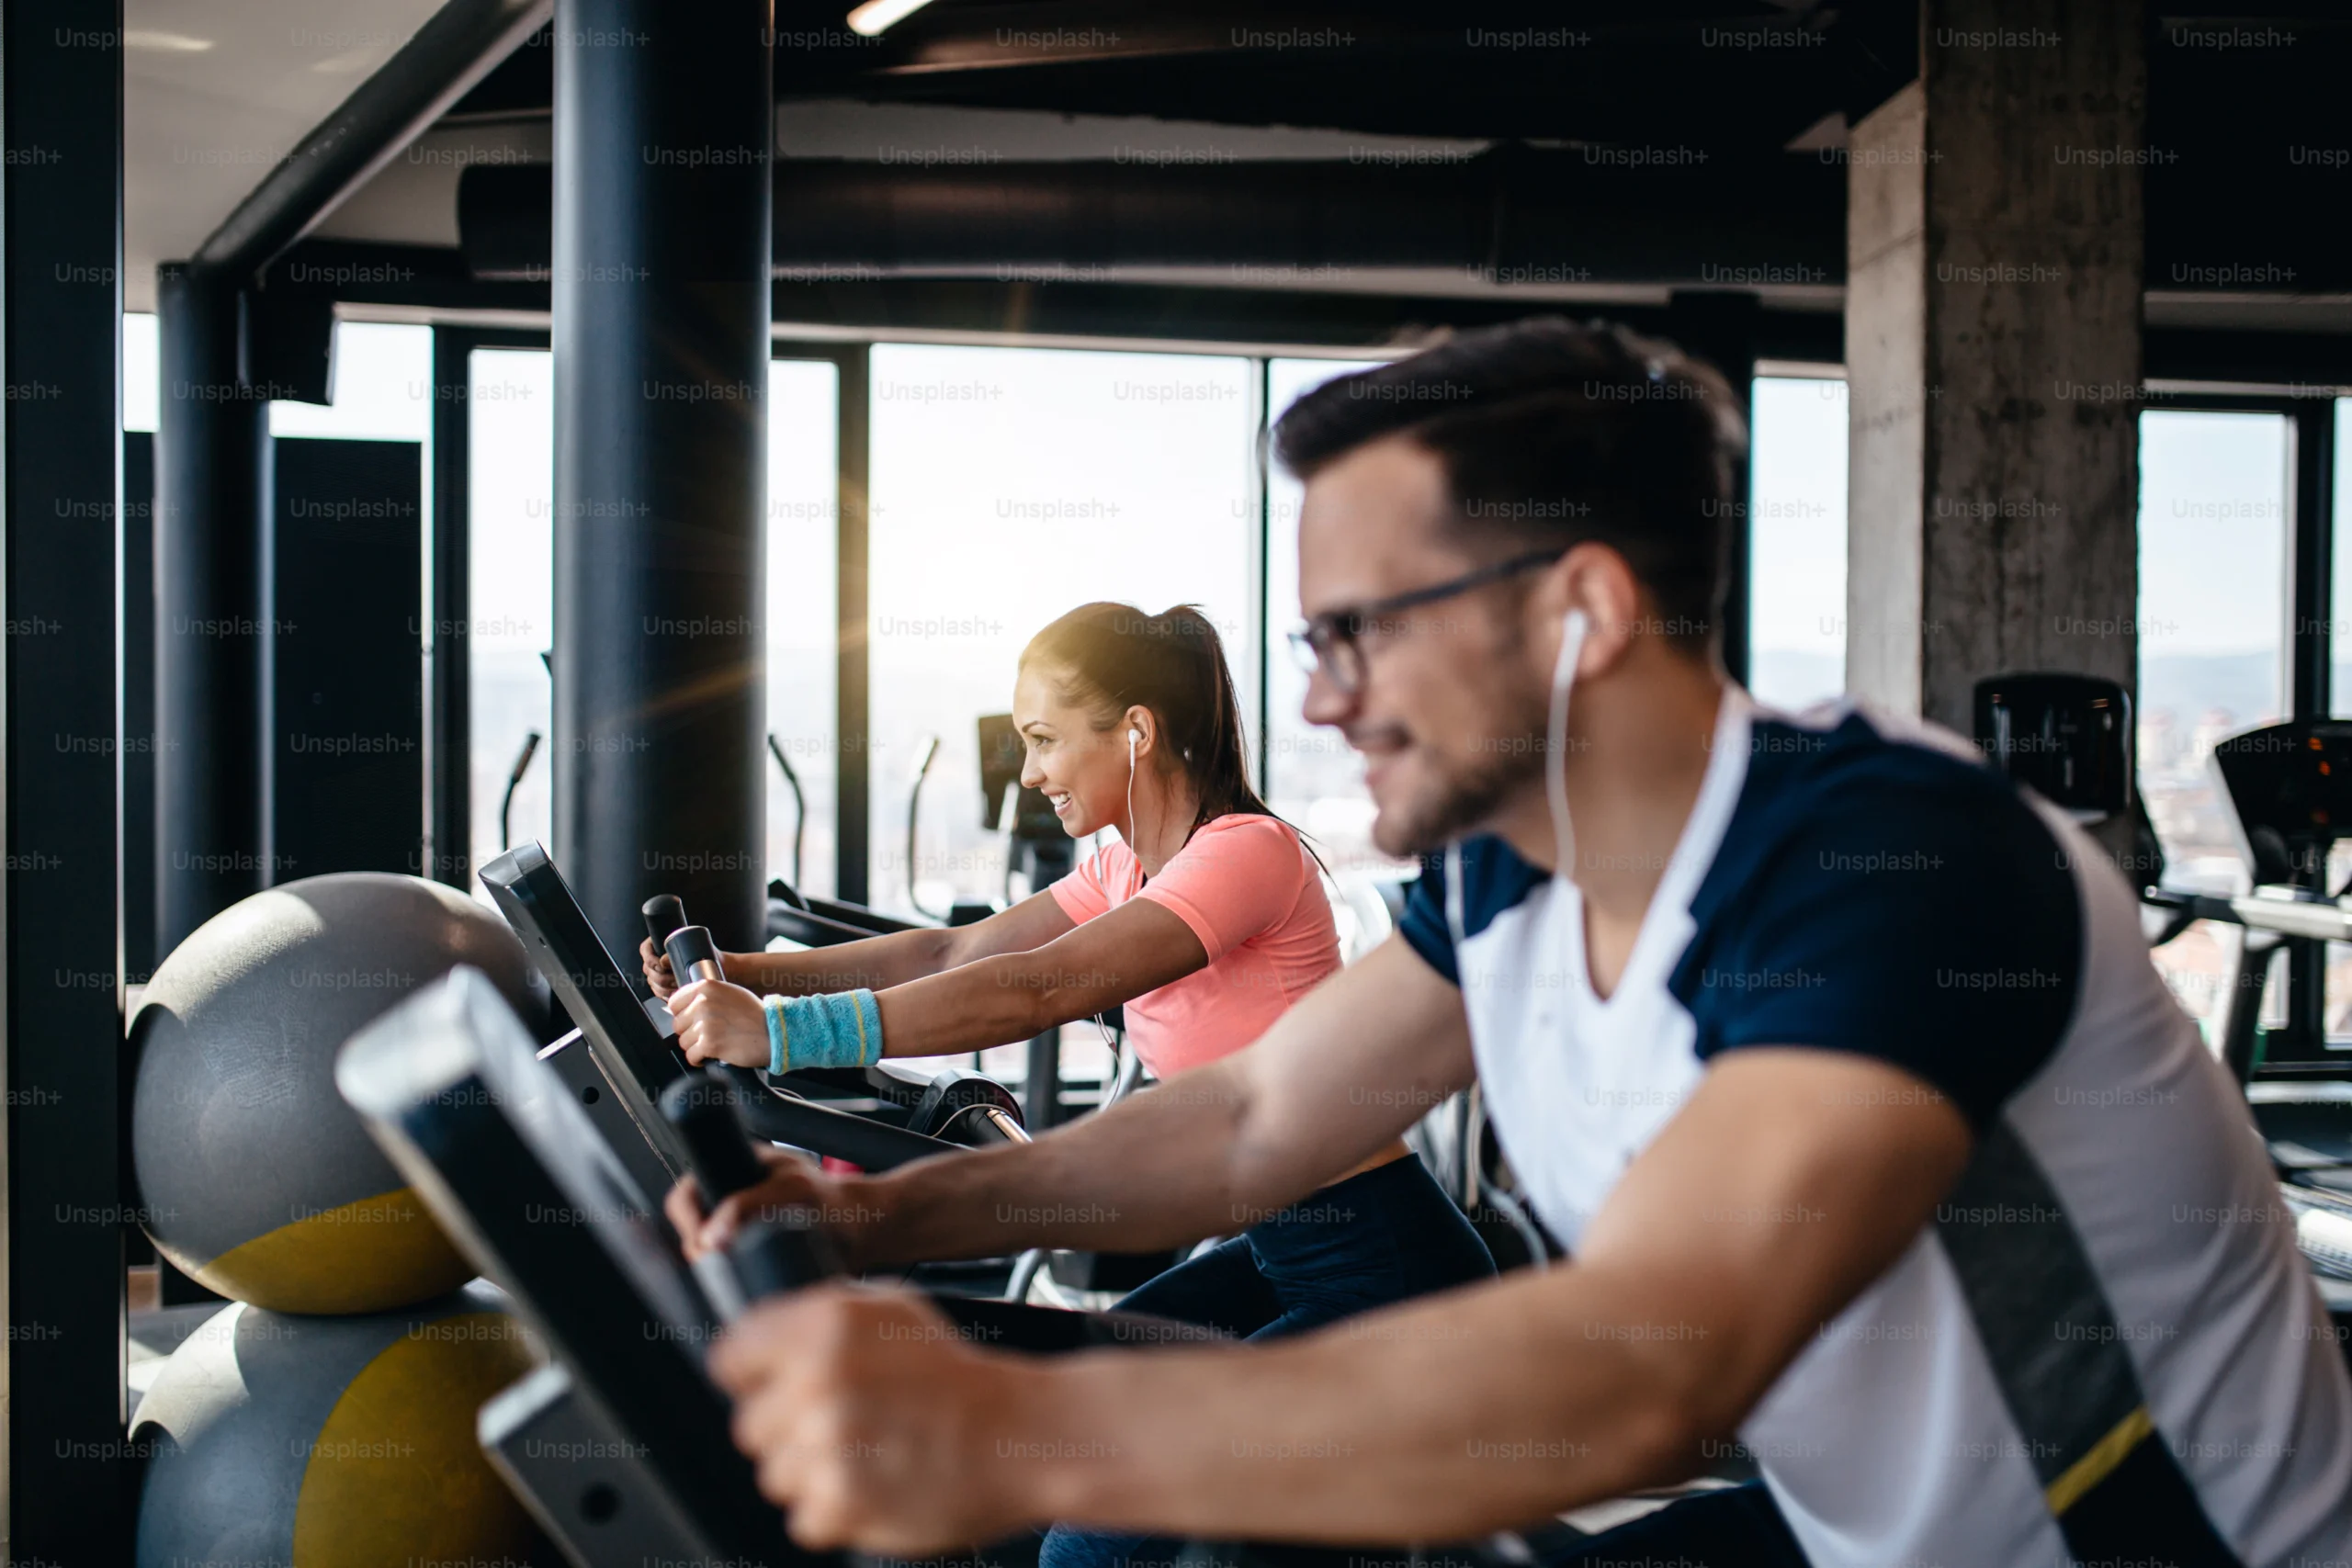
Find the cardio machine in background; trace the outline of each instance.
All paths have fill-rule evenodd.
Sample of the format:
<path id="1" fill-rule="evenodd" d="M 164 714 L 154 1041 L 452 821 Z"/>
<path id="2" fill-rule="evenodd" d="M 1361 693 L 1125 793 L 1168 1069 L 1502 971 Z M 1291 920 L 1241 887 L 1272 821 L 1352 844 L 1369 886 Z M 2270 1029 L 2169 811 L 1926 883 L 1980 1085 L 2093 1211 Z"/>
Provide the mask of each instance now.
<path id="1" fill-rule="evenodd" d="M 2226 971 L 2212 1045 L 2245 1094 L 2280 1179 L 2280 1195 L 2341 1336 L 2352 1323 L 2352 1041 L 2331 1046 L 2324 1021 L 2327 944 L 2352 941 L 2352 884 L 2328 887 L 2329 854 L 2337 840 L 2352 836 L 2352 722 L 2298 720 L 2249 729 L 2216 744 L 2210 765 L 2232 814 L 2249 886 L 2227 895 L 2169 885 L 2165 854 L 2134 780 L 2135 733 L 2130 695 L 2113 680 L 2068 673 L 2030 672 L 1982 680 L 1974 693 L 1974 737 L 1991 764 L 2089 826 L 2129 815 L 2132 842 L 2118 864 L 2139 893 L 2151 947 L 2171 942 L 2201 919 L 2236 929 L 2239 942 Z M 2280 979 L 2284 1011 L 2265 1021 L 2265 998 Z"/>
<path id="2" fill-rule="evenodd" d="M 659 1561 L 795 1564 L 852 1561 L 793 1547 L 777 1511 L 757 1495 L 749 1461 L 728 1441 L 728 1404 L 702 1371 L 711 1338 L 746 1303 L 832 1273 L 820 1228 L 793 1221 L 749 1226 L 727 1257 L 688 1269 L 648 1193 L 629 1175 L 571 1089 L 482 976 L 461 967 L 355 1035 L 337 1060 L 337 1087 L 469 1258 L 508 1292 L 553 1359 L 483 1406 L 478 1428 L 485 1450 L 574 1562 L 591 1568 Z M 938 1293 L 932 1300 L 955 1325 L 991 1347 L 1040 1353 L 1216 1339 L 1216 1330 L 1126 1314 L 1073 1313 Z M 735 1190 L 753 1160 L 737 1115 L 744 1103 L 723 1077 L 691 1073 L 678 1079 L 656 1114 L 707 1196 Z"/>

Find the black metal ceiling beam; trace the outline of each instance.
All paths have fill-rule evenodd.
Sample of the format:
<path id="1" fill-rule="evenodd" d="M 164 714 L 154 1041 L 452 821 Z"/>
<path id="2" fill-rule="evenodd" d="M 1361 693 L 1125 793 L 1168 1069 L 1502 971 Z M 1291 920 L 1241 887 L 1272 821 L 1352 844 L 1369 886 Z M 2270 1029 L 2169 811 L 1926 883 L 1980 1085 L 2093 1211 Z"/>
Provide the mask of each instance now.
<path id="1" fill-rule="evenodd" d="M 1162 165 L 1110 161 L 937 166 L 826 160 L 780 160 L 775 167 L 775 265 L 781 279 L 923 276 L 1078 278 L 1119 266 L 1207 266 L 1232 269 L 1237 282 L 1306 282 L 1371 268 L 1441 268 L 1504 282 L 1697 285 L 1829 284 L 1843 269 L 1844 170 L 1799 155 L 1634 164 L 1598 162 L 1582 152 L 1509 147 L 1453 163 L 1291 161 Z M 526 281 L 546 276 L 552 261 L 551 175 L 546 168 L 475 165 L 459 182 L 460 243 L 477 276 Z"/>
<path id="2" fill-rule="evenodd" d="M 837 96 L 1260 125 L 1314 126 L 1382 134 L 1691 141 L 1776 149 L 1826 113 L 1874 105 L 1916 73 L 1916 7 L 1894 5 L 1802 17 L 1765 0 L 1716 0 L 1642 7 L 1488 0 L 1463 6 L 1227 0 L 1176 6 L 1161 0 L 1108 0 L 1079 9 L 1049 0 L 928 6 L 879 39 L 861 38 L 843 26 L 844 3 L 780 4 L 775 28 L 777 92 L 786 100 Z M 456 118 L 546 113 L 552 90 L 547 50 L 526 47 L 452 111 Z"/>
<path id="3" fill-rule="evenodd" d="M 1437 327 L 1478 325 L 1550 311 L 1575 317 L 1603 316 L 1647 330 L 1667 330 L 1663 309 L 1495 297 L 1408 296 L 1281 288 L 956 279 L 779 280 L 771 290 L 774 321 L 821 331 L 912 336 L 976 332 L 1189 344 L 1276 344 L 1345 350 L 1411 343 Z M 457 250 L 311 240 L 296 247 L 281 263 L 343 278 L 336 294 L 343 302 L 454 312 L 494 311 L 544 316 L 550 302 L 547 283 L 489 283 L 473 278 Z M 2145 332 L 2145 373 L 2151 378 L 2326 388 L 2352 387 L 2352 333 L 2152 326 Z M 1763 359 L 1834 364 L 1842 361 L 1842 316 L 1836 310 L 1766 310 L 1758 316 L 1756 352 Z"/>
<path id="4" fill-rule="evenodd" d="M 259 272 L 399 153 L 548 20 L 553 0 L 450 0 L 277 164 L 198 248 L 192 259 L 196 266 L 241 281 Z"/>
<path id="5" fill-rule="evenodd" d="M 772 288 L 771 318 L 785 329 L 922 336 L 978 331 L 1055 337 L 1167 341 L 1172 347 L 1187 344 L 1274 344 L 1346 350 L 1411 343 L 1436 328 L 1486 324 L 1551 311 L 1576 317 L 1601 315 L 1649 329 L 1665 330 L 1664 309 L 1496 297 L 1419 296 L 1272 288 L 944 279 L 835 277 L 778 280 Z M 546 313 L 551 298 L 548 282 L 483 282 L 473 277 L 456 250 L 310 240 L 292 250 L 280 265 L 344 279 L 336 297 L 344 302 L 448 312 Z M 1764 310 L 1758 320 L 1758 353 L 1768 359 L 1836 361 L 1842 330 L 1838 312 Z"/>
<path id="6" fill-rule="evenodd" d="M 1509 146 L 1453 161 L 1049 162 L 1019 164 L 779 160 L 775 166 L 775 265 L 781 278 L 950 276 L 1090 281 L 1111 267 L 1228 267 L 1239 282 L 1306 282 L 1373 269 L 1442 268 L 1503 282 L 1747 288 L 1843 282 L 1846 168 L 1812 153 L 1615 162 L 1587 149 L 1554 151 Z M 2352 250 L 2339 242 L 2341 166 L 2295 161 L 2276 145 L 2263 161 L 2188 155 L 2147 168 L 2147 280 L 2154 289 L 2307 295 L 2352 291 Z M 523 281 L 544 276 L 552 258 L 550 173 L 544 167 L 478 164 L 463 173 L 458 194 L 460 244 L 478 276 Z"/>

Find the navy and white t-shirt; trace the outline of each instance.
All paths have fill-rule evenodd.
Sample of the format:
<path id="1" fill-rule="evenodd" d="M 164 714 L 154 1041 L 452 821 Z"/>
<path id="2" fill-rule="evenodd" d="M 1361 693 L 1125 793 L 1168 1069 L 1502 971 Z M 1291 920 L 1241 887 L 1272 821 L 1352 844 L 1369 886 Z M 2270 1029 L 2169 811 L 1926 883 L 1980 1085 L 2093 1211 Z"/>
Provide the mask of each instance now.
<path id="1" fill-rule="evenodd" d="M 2149 963 L 2134 897 L 2065 815 L 2018 792 L 1952 735 L 1845 708 L 1773 716 L 1735 691 L 1725 697 L 1702 787 L 1617 986 L 1605 1000 L 1589 985 L 1580 895 L 1487 837 L 1460 845 L 1414 889 L 1400 928 L 1406 942 L 1463 990 L 1487 1115 L 1534 1210 L 1570 1250 L 1624 1169 L 1691 1095 L 1712 1058 L 1749 1046 L 1847 1051 L 1892 1063 L 1964 1112 L 1977 1137 L 1969 1169 L 1908 1250 L 1799 1353 L 1739 1433 L 1815 1568 L 1991 1568 L 2150 1561 L 2296 1568 L 2352 1562 L 2352 1387 L 2242 1098 Z"/>

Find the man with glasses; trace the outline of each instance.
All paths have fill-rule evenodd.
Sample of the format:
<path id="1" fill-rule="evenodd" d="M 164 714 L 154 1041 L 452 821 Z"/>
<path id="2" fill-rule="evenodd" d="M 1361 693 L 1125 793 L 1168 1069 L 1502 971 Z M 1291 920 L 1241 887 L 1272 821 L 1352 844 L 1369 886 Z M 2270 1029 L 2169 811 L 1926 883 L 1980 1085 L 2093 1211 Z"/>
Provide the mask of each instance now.
<path id="1" fill-rule="evenodd" d="M 739 1402 L 737 1432 L 804 1540 L 913 1553 L 1054 1518 L 1170 1535 L 1388 1543 L 1467 1538 L 1693 1475 L 1732 1452 L 1753 1457 L 1764 1480 L 1689 1497 L 1577 1550 L 1580 1561 L 1769 1564 L 2319 1563 L 2352 1556 L 2352 1390 L 2243 1103 L 2147 962 L 2132 895 L 2064 816 L 2018 794 L 1950 735 L 1847 709 L 1791 717 L 1760 710 L 1724 672 L 1717 649 L 1742 423 L 1714 372 L 1621 330 L 1543 320 L 1476 333 L 1317 389 L 1282 419 L 1277 451 L 1306 484 L 1299 542 L 1310 719 L 1337 727 L 1363 755 L 1381 848 L 1432 857 L 1396 938 L 1300 1002 L 1255 1046 L 1027 1147 L 956 1156 L 869 1180 L 785 1179 L 836 1213 L 860 1263 L 1004 1253 L 1027 1245 L 1136 1248 L 1182 1243 L 1298 1198 L 1475 1080 L 1522 1190 L 1567 1259 L 1272 1346 L 1080 1357 L 1046 1366 L 959 1343 L 918 1304 L 888 1292 L 826 1292 L 786 1303 L 744 1324 L 713 1363 Z"/>

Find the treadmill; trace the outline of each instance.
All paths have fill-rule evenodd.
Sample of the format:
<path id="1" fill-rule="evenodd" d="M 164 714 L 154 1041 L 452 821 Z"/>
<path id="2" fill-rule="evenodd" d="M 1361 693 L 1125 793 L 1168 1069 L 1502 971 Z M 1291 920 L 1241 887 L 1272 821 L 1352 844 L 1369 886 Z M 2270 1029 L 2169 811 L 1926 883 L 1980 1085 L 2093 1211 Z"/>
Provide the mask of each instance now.
<path id="1" fill-rule="evenodd" d="M 483 1406 L 477 1430 L 494 1464 L 575 1563 L 591 1568 L 687 1561 L 789 1568 L 848 1568 L 849 1555 L 809 1553 L 788 1540 L 781 1514 L 756 1493 L 752 1464 L 728 1439 L 729 1403 L 704 1372 L 707 1348 L 724 1318 L 717 1293 L 684 1263 L 653 1206 L 489 980 L 461 966 L 370 1024 L 345 1045 L 335 1067 L 338 1089 L 460 1248 L 512 1301 L 552 1359 Z M 1082 1313 L 938 1294 L 933 1304 L 981 1343 L 1032 1353 L 1217 1340 L 1216 1330 L 1130 1314 Z M 808 1282 L 821 1271 L 805 1234 L 752 1226 L 722 1264 L 745 1299 Z M 1235 1563 L 1230 1548 L 1211 1560 Z"/>

